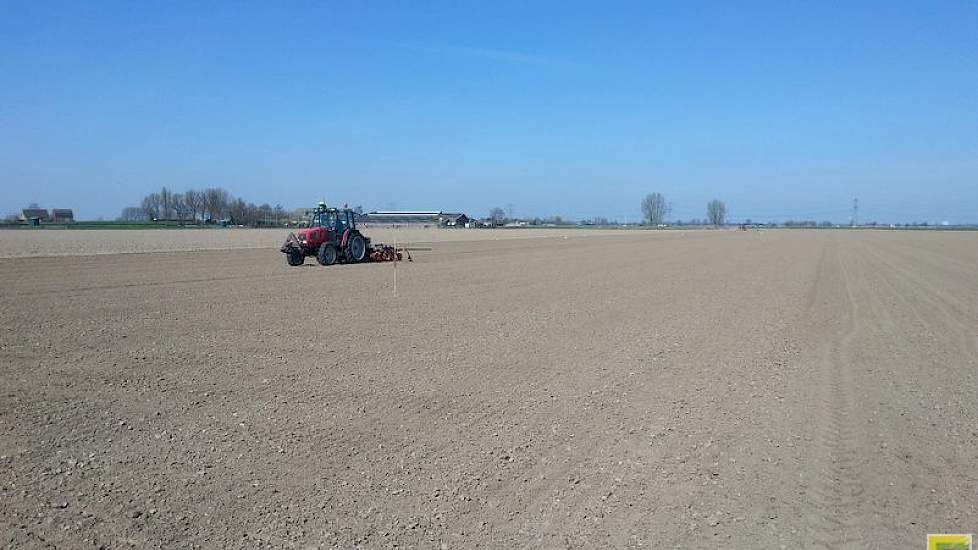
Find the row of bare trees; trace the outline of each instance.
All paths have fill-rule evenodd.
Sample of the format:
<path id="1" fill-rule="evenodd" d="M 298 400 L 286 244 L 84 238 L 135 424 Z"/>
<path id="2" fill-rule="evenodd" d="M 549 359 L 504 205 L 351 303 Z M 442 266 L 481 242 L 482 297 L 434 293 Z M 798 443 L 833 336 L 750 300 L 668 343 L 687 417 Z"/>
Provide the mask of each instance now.
<path id="1" fill-rule="evenodd" d="M 174 221 L 184 223 L 212 223 L 220 221 L 241 225 L 257 226 L 268 225 L 281 225 L 289 221 L 288 212 L 280 205 L 273 206 L 266 204 L 256 205 L 234 196 L 223 188 L 190 189 L 177 194 L 164 186 L 160 191 L 151 193 L 144 197 L 138 207 L 123 208 L 120 219 L 126 221 Z"/>
<path id="2" fill-rule="evenodd" d="M 727 219 L 727 208 L 725 202 L 715 199 L 708 202 L 707 207 L 707 218 L 712 225 L 718 227 L 725 224 Z"/>
<path id="3" fill-rule="evenodd" d="M 643 213 L 643 217 L 647 224 L 654 226 L 665 225 L 666 218 L 672 209 L 671 204 L 667 202 L 663 194 L 656 192 L 647 195 L 642 201 L 641 208 Z M 707 202 L 707 218 L 708 222 L 716 227 L 724 225 L 727 221 L 727 208 L 725 202 L 717 199 Z"/>
<path id="4" fill-rule="evenodd" d="M 521 222 L 527 225 L 533 226 L 544 225 L 571 225 L 577 223 L 570 220 L 565 220 L 561 215 L 555 215 L 544 218 L 538 217 L 528 218 L 515 218 L 511 215 L 507 216 L 507 213 L 500 207 L 495 207 L 490 210 L 488 217 L 484 220 L 495 226 L 500 226 L 514 222 Z M 594 224 L 598 225 L 597 221 L 604 220 L 605 225 L 608 223 L 606 218 L 595 218 Z"/>

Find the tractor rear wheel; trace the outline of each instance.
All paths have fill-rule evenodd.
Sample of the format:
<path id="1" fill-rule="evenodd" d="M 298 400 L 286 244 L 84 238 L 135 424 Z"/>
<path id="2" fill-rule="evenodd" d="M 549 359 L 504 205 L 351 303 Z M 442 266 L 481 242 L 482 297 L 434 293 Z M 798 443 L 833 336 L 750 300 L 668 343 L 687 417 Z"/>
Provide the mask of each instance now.
<path id="1" fill-rule="evenodd" d="M 327 243 L 323 243 L 319 248 L 317 255 L 317 261 L 322 265 L 327 266 L 335 264 L 337 260 L 337 252 L 335 247 Z"/>
<path id="2" fill-rule="evenodd" d="M 358 234 L 354 234 L 349 238 L 345 254 L 347 262 L 352 263 L 357 263 L 365 260 L 367 251 L 366 247 L 366 243 L 362 235 Z"/>
<path id="3" fill-rule="evenodd" d="M 299 266 L 304 264 L 305 258 L 301 251 L 289 251 L 286 255 L 287 262 L 289 266 Z"/>

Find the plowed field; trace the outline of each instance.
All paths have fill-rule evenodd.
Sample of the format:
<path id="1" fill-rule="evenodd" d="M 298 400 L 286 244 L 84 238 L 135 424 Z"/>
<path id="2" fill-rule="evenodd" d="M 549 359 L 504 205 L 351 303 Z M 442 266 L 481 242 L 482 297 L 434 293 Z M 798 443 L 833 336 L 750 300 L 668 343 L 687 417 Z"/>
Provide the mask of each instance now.
<path id="1" fill-rule="evenodd" d="M 924 548 L 926 532 L 978 532 L 978 233 L 825 231 L 577 232 L 475 236 L 476 240 L 433 243 L 411 263 L 288 267 L 277 249 L 282 233 L 252 247 L 201 246 L 209 250 L 117 254 L 94 233 L 77 232 L 76 256 L 0 258 L 0 546 L 14 548 L 186 548 L 192 547 L 345 548 L 608 548 Z M 0 234 L 0 256 L 32 256 L 5 248 Z M 174 232 L 158 231 L 139 238 L 171 239 Z"/>

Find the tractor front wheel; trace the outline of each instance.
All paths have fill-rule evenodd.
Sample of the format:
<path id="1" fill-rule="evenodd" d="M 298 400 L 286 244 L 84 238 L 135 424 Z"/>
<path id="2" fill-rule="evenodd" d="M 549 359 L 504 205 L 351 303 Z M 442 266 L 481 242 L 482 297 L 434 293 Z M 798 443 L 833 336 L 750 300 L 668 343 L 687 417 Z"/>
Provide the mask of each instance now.
<path id="1" fill-rule="evenodd" d="M 299 266 L 304 264 L 305 257 L 301 251 L 289 251 L 286 255 L 287 262 L 289 266 Z"/>
<path id="2" fill-rule="evenodd" d="M 327 266 L 335 264 L 337 260 L 337 251 L 333 246 L 327 243 L 323 243 L 320 247 L 317 254 L 317 261 L 322 265 Z"/>

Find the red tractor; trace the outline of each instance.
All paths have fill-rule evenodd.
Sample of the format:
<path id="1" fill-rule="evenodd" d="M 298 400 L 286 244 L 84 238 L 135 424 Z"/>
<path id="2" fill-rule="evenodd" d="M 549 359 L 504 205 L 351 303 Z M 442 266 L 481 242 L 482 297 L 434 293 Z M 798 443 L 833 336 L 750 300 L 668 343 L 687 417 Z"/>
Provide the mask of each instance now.
<path id="1" fill-rule="evenodd" d="M 324 202 L 320 202 L 312 215 L 308 227 L 298 229 L 295 233 L 290 233 L 280 250 L 286 254 L 287 263 L 291 266 L 303 265 L 306 256 L 315 256 L 319 264 L 326 266 L 339 262 L 348 263 L 355 263 L 372 260 L 373 251 L 369 239 L 356 229 L 356 213 L 349 209 L 328 208 Z"/>

